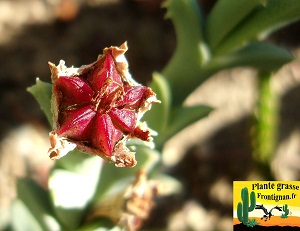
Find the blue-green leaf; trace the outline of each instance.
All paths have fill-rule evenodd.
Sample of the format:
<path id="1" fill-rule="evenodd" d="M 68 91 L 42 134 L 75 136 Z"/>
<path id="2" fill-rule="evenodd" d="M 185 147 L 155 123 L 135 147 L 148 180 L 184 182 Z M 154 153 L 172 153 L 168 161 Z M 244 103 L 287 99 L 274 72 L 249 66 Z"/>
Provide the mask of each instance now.
<path id="1" fill-rule="evenodd" d="M 168 122 L 171 103 L 171 93 L 169 87 L 168 81 L 165 78 L 165 77 L 158 73 L 153 73 L 153 79 L 150 85 L 150 86 L 157 96 L 157 99 L 161 101 L 161 103 L 152 105 L 152 107 L 150 111 L 146 112 L 143 118 L 144 121 L 146 121 L 150 128 L 154 130 L 159 133 L 165 129 Z"/>
<path id="2" fill-rule="evenodd" d="M 248 42 L 252 40 L 259 40 L 263 39 L 272 32 L 300 18 L 300 0 L 268 0 L 266 7 L 261 7 L 256 10 L 248 17 L 217 46 L 214 53 L 218 55 L 225 54 L 238 48 L 244 45 Z"/>
<path id="3" fill-rule="evenodd" d="M 23 178 L 25 179 L 18 179 L 17 184 L 18 200 L 13 210 L 16 214 L 12 215 L 18 217 L 18 214 L 22 214 L 26 217 L 19 217 L 19 219 L 13 220 L 14 226 L 19 227 L 24 224 L 28 227 L 32 226 L 30 230 L 34 230 L 35 227 L 39 227 L 42 230 L 47 230 L 51 231 L 53 227 L 58 227 L 60 226 L 54 217 L 53 207 L 50 201 L 49 195 L 44 189 L 31 179 Z M 24 220 L 27 216 L 28 220 Z"/>
<path id="4" fill-rule="evenodd" d="M 113 191 L 122 191 L 132 181 L 134 176 L 139 169 L 142 169 L 148 172 L 150 172 L 155 166 L 158 163 L 160 156 L 159 152 L 153 149 L 143 146 L 138 146 L 136 147 L 130 147 L 136 152 L 136 156 L 137 164 L 134 168 L 116 168 L 113 164 L 105 163 L 102 169 L 100 179 L 99 179 L 97 192 L 95 195 L 94 201 L 98 201 L 102 199 L 109 190 L 113 189 Z"/>
<path id="5" fill-rule="evenodd" d="M 133 168 L 116 168 L 114 165 L 107 163 L 104 165 L 101 173 L 101 177 L 98 184 L 98 189 L 95 195 L 92 205 L 93 216 L 101 217 L 106 218 L 115 222 L 119 219 L 120 211 L 121 213 L 124 205 L 124 196 L 127 188 L 135 182 L 135 178 L 139 170 L 144 170 L 147 174 L 151 173 L 156 166 L 160 158 L 160 154 L 155 150 L 149 148 L 145 146 L 139 146 L 134 150 L 136 153 L 137 165 Z"/>
<path id="6" fill-rule="evenodd" d="M 107 219 L 98 219 L 95 221 L 90 222 L 86 224 L 85 224 L 75 231 L 122 231 L 122 228 L 113 224 L 112 222 Z"/>
<path id="7" fill-rule="evenodd" d="M 151 179 L 158 181 L 160 185 L 159 195 L 164 196 L 168 196 L 181 193 L 183 189 L 183 188 L 182 182 L 181 182 L 177 179 L 169 175 L 160 172 L 153 175 Z"/>
<path id="8" fill-rule="evenodd" d="M 203 68 L 207 70 L 215 72 L 228 68 L 242 66 L 248 66 L 256 68 L 262 70 L 274 70 L 278 69 L 285 64 L 292 61 L 293 57 L 288 51 L 284 49 L 274 45 L 268 43 L 258 42 L 253 42 L 235 52 L 222 56 L 217 57 L 213 59 Z"/>
<path id="9" fill-rule="evenodd" d="M 172 21 L 174 25 L 176 33 L 177 43 L 176 49 L 170 61 L 164 69 L 162 75 L 168 80 L 172 94 L 172 105 L 181 105 L 184 100 L 191 92 L 195 87 L 195 82 L 197 78 L 202 78 L 199 74 L 201 64 L 206 61 L 209 52 L 207 49 L 206 45 L 203 41 L 202 34 L 202 18 L 198 3 L 194 0 L 167 0 L 164 4 L 167 9 L 167 15 Z"/>
<path id="10" fill-rule="evenodd" d="M 84 216 L 86 206 L 90 203 L 94 195 L 101 170 L 104 161 L 99 156 L 90 156 L 83 154 L 78 151 L 73 151 L 73 152 L 62 158 L 58 161 L 55 167 L 52 171 L 49 178 L 49 188 L 50 192 L 57 216 L 64 225 L 66 227 L 71 230 L 75 230 L 79 225 L 83 216 Z"/>
<path id="11" fill-rule="evenodd" d="M 52 121 L 51 104 L 52 86 L 50 83 L 44 82 L 38 79 L 37 77 L 36 82 L 36 84 L 32 86 L 27 88 L 27 91 L 31 93 L 35 98 L 39 104 L 42 110 L 45 114 L 50 124 L 51 125 L 52 125 Z"/>
<path id="12" fill-rule="evenodd" d="M 32 230 L 39 231 L 43 231 L 43 227 L 41 226 L 37 220 L 33 215 L 29 209 L 25 206 L 23 202 L 17 199 L 13 202 L 12 207 L 12 229 L 15 231 L 28 231 Z"/>
<path id="13" fill-rule="evenodd" d="M 262 3 L 262 0 L 218 0 L 215 4 L 212 10 L 209 14 L 207 20 L 206 29 L 207 37 L 207 41 L 212 48 L 212 49 L 216 47 L 222 39 L 226 37 L 238 24 L 242 23 L 242 20 L 250 14 L 258 5 Z"/>
<path id="14" fill-rule="evenodd" d="M 198 105 L 196 106 L 184 107 L 180 107 L 174 110 L 171 115 L 172 120 L 170 122 L 165 132 L 160 136 L 158 141 L 157 142 L 157 146 L 159 147 L 164 144 L 164 142 L 183 129 L 189 125 L 209 115 L 209 113 L 213 110 L 211 107 L 202 105 Z"/>

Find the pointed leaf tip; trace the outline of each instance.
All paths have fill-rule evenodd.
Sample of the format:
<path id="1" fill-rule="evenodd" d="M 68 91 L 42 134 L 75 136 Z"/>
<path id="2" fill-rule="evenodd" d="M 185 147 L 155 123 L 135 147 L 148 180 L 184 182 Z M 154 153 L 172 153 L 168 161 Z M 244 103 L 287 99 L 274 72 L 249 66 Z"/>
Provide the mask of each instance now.
<path id="1" fill-rule="evenodd" d="M 52 85 L 52 84 L 45 82 L 42 81 L 38 78 L 36 78 L 36 84 L 32 86 L 27 88 L 27 91 L 32 94 L 37 101 L 40 107 L 45 114 L 47 118 L 49 123 L 52 124 L 52 120 L 51 105 Z"/>

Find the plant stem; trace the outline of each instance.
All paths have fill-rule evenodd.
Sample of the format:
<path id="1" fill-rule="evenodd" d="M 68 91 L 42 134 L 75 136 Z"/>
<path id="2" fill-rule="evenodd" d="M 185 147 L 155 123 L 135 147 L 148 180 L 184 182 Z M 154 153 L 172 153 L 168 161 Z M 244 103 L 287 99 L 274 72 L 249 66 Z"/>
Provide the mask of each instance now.
<path id="1" fill-rule="evenodd" d="M 255 130 L 254 145 L 254 157 L 260 166 L 265 165 L 269 166 L 275 150 L 276 146 L 277 133 L 278 113 L 278 97 L 271 87 L 272 73 L 269 71 L 260 71 L 258 81 L 258 100 L 257 105 Z"/>

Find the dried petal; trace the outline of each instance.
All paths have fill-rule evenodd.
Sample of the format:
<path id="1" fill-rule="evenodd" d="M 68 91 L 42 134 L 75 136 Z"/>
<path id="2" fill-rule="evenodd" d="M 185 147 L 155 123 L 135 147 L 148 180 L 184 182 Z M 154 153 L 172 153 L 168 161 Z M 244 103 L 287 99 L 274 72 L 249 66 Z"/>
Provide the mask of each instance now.
<path id="1" fill-rule="evenodd" d="M 131 135 L 133 136 L 131 137 L 135 137 L 140 139 L 144 141 L 151 141 L 150 136 L 150 131 L 148 130 L 143 130 L 139 125 L 138 128 L 137 126 Z"/>
<path id="2" fill-rule="evenodd" d="M 126 230 L 140 230 L 144 220 L 148 218 L 152 209 L 155 205 L 154 198 L 158 193 L 158 182 L 152 180 L 148 180 L 146 173 L 143 169 L 137 172 L 135 182 L 127 188 L 126 192 L 124 194 L 125 203 L 125 208 L 121 216 L 119 221 L 119 225 Z"/>
<path id="3" fill-rule="evenodd" d="M 66 138 L 60 137 L 53 131 L 49 133 L 49 138 L 51 146 L 52 147 L 48 150 L 48 154 L 49 156 L 52 160 L 57 159 L 59 159 L 64 156 L 69 152 L 75 149 L 76 148 L 76 144 L 73 143 L 68 141 Z"/>
<path id="4" fill-rule="evenodd" d="M 116 144 L 115 147 L 114 151 L 114 155 L 111 159 L 115 162 L 115 166 L 120 167 L 133 167 L 136 165 L 135 154 L 135 153 L 130 151 L 125 145 L 123 141 L 122 139 L 121 141 Z"/>

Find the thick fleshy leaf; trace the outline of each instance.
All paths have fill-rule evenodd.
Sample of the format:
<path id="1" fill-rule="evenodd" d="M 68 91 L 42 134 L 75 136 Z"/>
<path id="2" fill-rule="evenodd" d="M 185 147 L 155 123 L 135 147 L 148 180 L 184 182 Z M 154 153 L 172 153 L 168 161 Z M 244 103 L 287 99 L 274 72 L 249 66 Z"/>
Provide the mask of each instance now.
<path id="1" fill-rule="evenodd" d="M 79 225 L 84 213 L 84 209 L 87 204 L 92 196 L 94 192 L 90 187 L 90 180 L 88 177 L 78 174 L 63 170 L 56 170 L 52 173 L 49 185 L 55 206 L 56 214 L 63 224 L 71 230 L 75 230 Z"/>
<path id="2" fill-rule="evenodd" d="M 243 19 L 249 15 L 258 5 L 266 1 L 267 0 L 218 0 L 215 4 L 212 10 L 209 14 L 207 18 L 206 32 L 207 36 L 207 40 L 209 44 L 212 48 L 216 47 L 222 39 L 226 37 L 237 25 L 241 23 Z"/>
<path id="3" fill-rule="evenodd" d="M 171 18 L 175 28 L 177 41 L 177 44 L 175 52 L 170 61 L 163 70 L 162 74 L 169 82 L 170 88 L 172 92 L 172 104 L 175 106 L 181 105 L 184 100 L 198 85 L 194 84 L 201 78 L 200 71 L 201 66 L 208 58 L 209 54 L 207 46 L 203 41 L 202 24 L 202 16 L 200 12 L 199 5 L 196 0 L 167 0 L 164 5 L 167 7 L 167 17 Z"/>
<path id="4" fill-rule="evenodd" d="M 27 88 L 27 91 L 31 93 L 35 98 L 46 116 L 50 125 L 52 124 L 52 119 L 51 106 L 50 102 L 51 102 L 52 89 L 52 85 L 49 83 L 44 82 L 38 79 L 37 77 L 36 82 L 36 84 L 32 86 Z"/>
<path id="5" fill-rule="evenodd" d="M 64 112 L 60 122 L 61 126 L 59 130 L 58 131 L 58 135 L 60 136 L 64 136 L 71 139 L 84 141 L 85 140 L 86 140 L 91 136 L 93 124 L 93 118 L 95 117 L 96 113 L 96 112 L 92 106 L 88 106 L 81 108 L 72 110 L 68 110 Z"/>
<path id="6" fill-rule="evenodd" d="M 101 151 L 106 155 L 108 156 L 112 156 L 113 149 L 117 141 L 121 139 L 122 135 L 120 131 L 115 128 L 111 119 L 108 114 L 97 114 L 96 117 L 94 128 L 94 132 L 92 136 L 92 142 L 93 146 L 97 148 Z"/>
<path id="7" fill-rule="evenodd" d="M 183 189 L 183 187 L 182 182 L 175 178 L 169 175 L 159 172 L 158 173 L 154 173 L 152 177 L 153 180 L 157 180 L 160 184 L 159 191 L 159 195 L 162 196 L 168 196 L 181 193 Z"/>
<path id="8" fill-rule="evenodd" d="M 185 107 L 181 107 L 173 111 L 171 117 L 172 119 L 169 124 L 166 130 L 162 133 L 157 141 L 157 146 L 160 147 L 170 138 L 177 133 L 189 125 L 209 115 L 209 113 L 213 110 L 210 106 L 196 105 L 198 106 Z"/>
<path id="9" fill-rule="evenodd" d="M 233 53 L 212 59 L 204 68 L 206 70 L 212 71 L 217 71 L 222 70 L 228 68 L 240 66 L 249 66 L 263 70 L 274 70 L 278 69 L 285 64 L 289 62 L 293 59 L 292 55 L 286 50 L 274 45 L 267 43 L 258 42 L 254 42 L 241 49 Z"/>
<path id="10" fill-rule="evenodd" d="M 101 68 L 97 68 L 94 70 L 92 75 L 90 79 L 89 77 L 89 80 L 94 91 L 99 91 L 102 87 L 105 81 L 109 78 L 111 79 L 118 84 L 122 84 L 120 76 L 115 67 L 115 64 L 113 59 L 111 55 L 109 54 L 108 53 L 103 63 L 103 65 Z"/>
<path id="11" fill-rule="evenodd" d="M 33 230 L 38 231 L 42 231 L 46 229 L 43 229 L 43 228 L 32 214 L 30 210 L 25 206 L 23 202 L 17 199 L 13 202 L 13 203 L 11 207 L 12 218 L 11 219 L 11 226 L 12 230 L 16 231 Z"/>
<path id="12" fill-rule="evenodd" d="M 95 221 L 90 222 L 85 224 L 84 225 L 79 227 L 76 231 L 85 231 L 89 230 L 94 231 L 122 231 L 122 228 L 117 226 L 111 221 L 110 221 L 106 218 L 102 218 L 104 219 L 98 219 Z"/>
<path id="13" fill-rule="evenodd" d="M 74 77 L 60 76 L 56 82 L 57 87 L 58 87 L 62 94 L 64 98 L 62 102 L 64 103 L 63 107 L 71 106 L 75 104 L 76 105 L 83 105 L 89 103 L 92 99 L 94 93 L 93 91 L 87 83 L 81 79 L 77 77 Z"/>
<path id="14" fill-rule="evenodd" d="M 96 162 L 100 161 L 99 167 L 101 168 L 102 163 L 102 159 L 100 159 L 97 157 L 91 155 L 87 155 L 77 150 L 73 150 L 72 152 L 71 150 L 72 155 L 67 155 L 63 158 L 59 159 L 60 160 L 55 161 L 55 168 L 53 169 L 61 169 L 65 170 L 79 174 L 84 174 L 88 172 L 89 170 L 89 165 L 92 164 L 92 160 L 86 160 L 90 158 L 91 158 L 97 161 Z"/>
<path id="15" fill-rule="evenodd" d="M 158 132 L 158 135 L 165 130 L 168 123 L 171 104 L 171 93 L 169 84 L 166 78 L 160 74 L 158 73 L 153 73 L 153 79 L 150 85 L 151 88 L 156 92 L 157 96 L 157 98 L 163 103 L 159 104 L 153 105 L 151 110 L 143 117 L 151 129 L 153 129 Z"/>
<path id="16" fill-rule="evenodd" d="M 24 204 L 23 209 L 19 207 L 19 212 L 26 213 L 26 210 L 29 210 L 32 216 L 33 226 L 31 230 L 37 225 L 43 230 L 54 230 L 50 227 L 60 227 L 56 220 L 55 222 L 53 208 L 49 196 L 45 190 L 35 182 L 33 180 L 24 178 L 25 179 L 18 179 L 17 184 L 18 200 Z M 37 223 L 33 222 L 33 218 Z M 25 222 L 24 220 L 19 222 Z M 31 225 L 28 222 L 27 225 Z M 24 206 L 27 208 L 25 210 Z"/>
<path id="17" fill-rule="evenodd" d="M 137 162 L 137 166 L 134 168 L 115 168 L 115 166 L 111 164 L 105 163 L 103 166 L 97 188 L 97 192 L 95 193 L 93 201 L 97 202 L 103 199 L 108 195 L 112 195 L 125 189 L 128 185 L 132 181 L 137 169 L 142 169 L 147 172 L 151 173 L 159 161 L 160 157 L 160 153 L 156 150 L 143 146 L 137 146 L 139 147 L 133 146 L 135 147 L 130 147 L 139 154 L 136 156 Z M 108 181 L 107 176 L 110 176 Z"/>
<path id="18" fill-rule="evenodd" d="M 215 52 L 218 55 L 225 54 L 238 48 L 244 45 L 250 41 L 263 39 L 272 32 L 294 21 L 299 20 L 300 16 L 300 0 L 289 0 L 285 1 L 279 0 L 268 0 L 266 6 L 267 7 L 261 7 L 257 9 L 251 14 L 228 36 L 216 47 Z"/>
<path id="19" fill-rule="evenodd" d="M 79 152 L 80 151 L 73 151 L 73 155 L 69 155 L 57 161 L 55 167 L 51 172 L 49 179 L 49 188 L 52 199 L 55 206 L 56 214 L 60 221 L 70 230 L 76 230 L 82 220 L 85 213 L 85 209 L 91 200 L 95 192 L 103 162 L 103 160 L 97 156 L 89 156 Z"/>
<path id="20" fill-rule="evenodd" d="M 127 109 L 120 109 L 114 108 L 107 114 L 109 114 L 111 118 L 113 123 L 117 128 L 126 133 L 132 133 L 136 125 L 137 119 L 137 117 L 135 111 Z"/>

